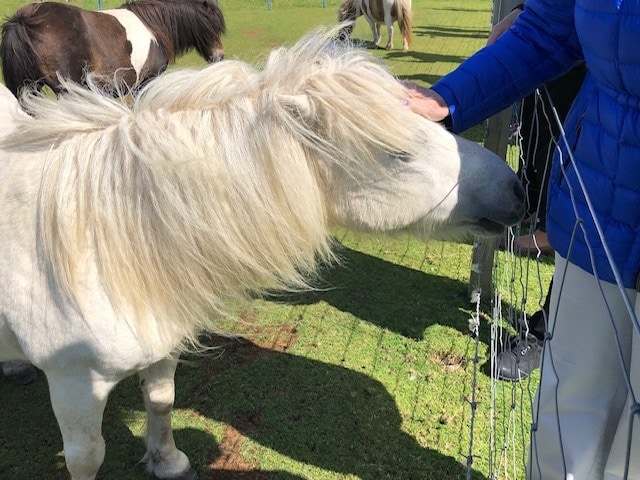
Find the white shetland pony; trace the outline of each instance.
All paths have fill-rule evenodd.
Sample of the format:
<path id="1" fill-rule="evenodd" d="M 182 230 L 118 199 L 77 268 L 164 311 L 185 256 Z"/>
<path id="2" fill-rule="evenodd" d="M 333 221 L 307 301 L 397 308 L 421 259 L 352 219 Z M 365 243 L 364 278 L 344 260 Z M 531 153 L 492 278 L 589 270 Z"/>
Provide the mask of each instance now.
<path id="1" fill-rule="evenodd" d="M 179 352 L 194 346 L 201 331 L 216 330 L 216 320 L 238 300 L 263 290 L 307 287 L 308 277 L 332 251 L 331 224 L 373 232 L 410 231 L 422 237 L 456 235 L 469 230 L 480 235 L 497 235 L 523 217 L 523 190 L 513 170 L 490 152 L 415 114 L 402 104 L 403 88 L 384 66 L 363 50 L 346 48 L 332 41 L 330 32 L 309 34 L 291 48 L 274 50 L 261 70 L 237 61 L 226 61 L 198 70 L 177 70 L 153 80 L 130 105 L 102 93 L 94 86 L 89 91 L 68 82 L 59 101 L 34 95 L 22 98 L 33 117 L 3 118 L 2 130 L 16 129 L 0 143 L 0 333 L 0 360 L 27 359 L 44 372 L 62 437 L 67 468 L 74 480 L 94 480 L 106 452 L 100 426 L 107 398 L 116 384 L 129 375 L 138 374 L 147 412 L 146 459 L 150 472 L 160 478 L 195 478 L 187 456 L 175 447 L 171 427 L 175 369 Z"/>
<path id="2" fill-rule="evenodd" d="M 397 22 L 403 38 L 403 51 L 408 51 L 412 40 L 412 19 L 411 0 L 343 0 L 339 7 L 338 14 L 339 23 L 348 22 L 341 30 L 341 37 L 345 39 L 350 37 L 352 32 L 355 21 L 359 16 L 364 16 L 370 27 L 373 37 L 373 42 L 377 47 L 381 40 L 381 26 L 385 24 L 387 31 L 387 42 L 385 48 L 390 51 L 393 47 L 394 23 Z"/>

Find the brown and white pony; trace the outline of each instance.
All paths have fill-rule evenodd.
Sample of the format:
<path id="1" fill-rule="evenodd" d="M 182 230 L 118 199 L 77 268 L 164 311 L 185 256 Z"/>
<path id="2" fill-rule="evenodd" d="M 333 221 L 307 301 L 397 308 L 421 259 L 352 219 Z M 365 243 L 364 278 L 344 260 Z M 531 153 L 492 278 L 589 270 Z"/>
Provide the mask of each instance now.
<path id="1" fill-rule="evenodd" d="M 180 55 L 193 48 L 209 63 L 223 59 L 221 36 L 226 30 L 224 17 L 218 6 L 211 0 L 138 0 L 125 2 L 120 8 L 96 12 L 57 2 L 31 3 L 21 8 L 3 24 L 0 54 L 5 84 L 15 96 L 22 86 L 35 86 L 38 90 L 46 84 L 56 92 L 60 91 L 60 77 L 80 83 L 84 81 L 87 72 L 92 72 L 102 79 L 104 86 L 114 90 L 131 88 L 160 73 Z"/>
<path id="2" fill-rule="evenodd" d="M 403 37 L 403 51 L 408 51 L 412 40 L 411 0 L 343 0 L 338 11 L 338 19 L 340 23 L 349 22 L 349 24 L 343 27 L 340 33 L 341 38 L 348 39 L 351 35 L 356 19 L 361 16 L 365 17 L 369 24 L 373 35 L 373 43 L 377 46 L 381 41 L 380 25 L 385 24 L 387 29 L 388 39 L 385 48 L 389 50 L 393 48 L 394 22 L 397 22 Z"/>

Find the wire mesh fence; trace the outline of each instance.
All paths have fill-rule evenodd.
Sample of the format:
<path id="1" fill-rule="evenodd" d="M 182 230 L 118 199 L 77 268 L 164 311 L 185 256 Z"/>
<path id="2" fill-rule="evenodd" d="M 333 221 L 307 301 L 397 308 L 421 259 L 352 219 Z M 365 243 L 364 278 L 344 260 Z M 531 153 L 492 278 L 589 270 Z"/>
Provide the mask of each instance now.
<path id="1" fill-rule="evenodd" d="M 636 392 L 638 388 L 638 340 L 640 331 L 636 315 L 636 289 L 624 287 L 609 252 L 607 236 L 598 228 L 598 238 L 585 238 L 592 258 L 598 245 L 607 254 L 616 278 L 615 283 L 601 281 L 561 257 L 548 257 L 534 238 L 540 216 L 538 210 L 545 199 L 529 194 L 531 223 L 510 229 L 501 251 L 496 253 L 492 267 L 493 283 L 491 333 L 491 429 L 488 442 L 480 443 L 489 449 L 489 477 L 493 479 L 538 478 L 638 478 L 637 465 L 633 464 L 639 436 L 637 430 L 640 417 Z M 567 140 L 556 104 L 548 89 L 544 88 L 534 93 L 536 123 L 541 127 L 531 131 L 514 130 L 506 158 L 520 171 L 526 189 L 541 195 L 546 191 L 527 176 L 527 150 L 526 142 L 550 161 L 556 145 Z M 578 217 L 571 229 L 574 236 L 587 234 L 583 222 L 592 221 L 598 225 L 597 216 L 589 200 L 593 192 L 586 191 L 581 179 L 580 162 L 571 157 L 569 162 L 563 162 L 574 174 L 562 177 L 578 179 L 571 189 L 582 193 L 572 195 L 575 210 L 576 197 L 587 199 L 591 220 Z M 525 305 L 533 301 L 539 310 L 544 328 L 533 326 Z M 544 348 L 534 368 L 526 363 L 531 348 Z M 555 260 L 555 272 L 551 280 L 543 274 L 541 266 Z M 504 379 L 504 354 L 510 355 L 510 368 L 516 375 Z M 559 131 L 549 145 L 540 129 Z M 542 182 L 548 181 L 548 165 L 540 165 Z M 518 106 L 514 125 L 523 126 L 522 112 Z M 474 434 L 470 433 L 470 460 L 473 456 Z M 531 240 L 525 250 L 521 243 L 523 237 Z M 530 336 L 535 328 L 542 335 Z"/>

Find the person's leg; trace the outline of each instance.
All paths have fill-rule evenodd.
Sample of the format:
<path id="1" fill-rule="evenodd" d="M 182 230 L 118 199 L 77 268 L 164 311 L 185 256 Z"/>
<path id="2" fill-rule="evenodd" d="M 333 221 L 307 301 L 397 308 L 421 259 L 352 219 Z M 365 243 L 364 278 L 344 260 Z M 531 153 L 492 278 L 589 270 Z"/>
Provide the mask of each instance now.
<path id="1" fill-rule="evenodd" d="M 547 331 L 548 319 L 550 309 L 551 293 L 553 286 L 553 278 L 552 276 L 542 309 L 531 316 L 528 326 L 531 333 L 539 339 L 543 341 Z"/>
<path id="2" fill-rule="evenodd" d="M 635 398 L 635 404 L 632 396 L 628 395 L 617 429 L 612 447 L 606 464 L 604 480 L 636 480 L 640 479 L 640 404 L 636 403 L 640 401 L 640 336 L 631 328 L 629 334 L 633 337 L 631 359 L 629 371 L 629 377 Z M 640 295 L 636 295 L 635 310 L 636 316 L 640 318 Z M 627 442 L 631 437 L 630 454 L 627 459 L 628 446 Z M 625 468 L 628 468 L 628 476 L 625 477 Z"/>
<path id="3" fill-rule="evenodd" d="M 519 381 L 527 378 L 534 370 L 539 369 L 542 350 L 542 343 L 546 334 L 553 278 L 552 277 L 542 308 L 529 317 L 519 320 L 517 327 L 518 333 L 509 339 L 508 346 L 498 354 L 495 371 L 498 379 L 509 381 Z"/>
<path id="4" fill-rule="evenodd" d="M 527 478 L 550 480 L 570 478 L 577 480 L 601 480 L 616 428 L 626 397 L 626 389 L 610 317 L 614 319 L 617 328 L 624 332 L 629 325 L 627 311 L 617 286 L 607 283 L 600 283 L 610 308 L 607 310 L 596 278 L 557 255 L 550 307 L 549 323 L 550 339 L 545 342 L 540 385 L 534 401 L 530 454 Z M 631 349 L 631 337 L 622 336 L 623 350 L 627 355 Z"/>

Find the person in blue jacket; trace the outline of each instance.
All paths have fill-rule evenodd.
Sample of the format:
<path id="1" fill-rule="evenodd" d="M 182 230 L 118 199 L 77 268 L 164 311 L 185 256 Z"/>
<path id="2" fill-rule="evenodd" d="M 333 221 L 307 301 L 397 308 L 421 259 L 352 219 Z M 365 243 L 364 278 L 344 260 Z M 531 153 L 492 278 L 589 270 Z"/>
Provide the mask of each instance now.
<path id="1" fill-rule="evenodd" d="M 640 336 L 636 313 L 640 310 L 638 287 L 640 267 L 640 0 L 529 0 L 515 22 L 496 42 L 480 50 L 429 89 L 407 83 L 407 102 L 414 111 L 436 121 L 443 121 L 453 132 L 461 132 L 501 110 L 584 61 L 589 71 L 564 123 L 564 136 L 556 150 L 548 186 L 547 235 L 555 254 L 555 271 L 550 303 L 549 332 L 545 341 L 540 384 L 535 401 L 527 478 L 550 480 L 640 479 Z"/>

